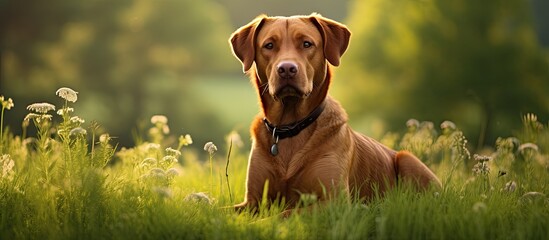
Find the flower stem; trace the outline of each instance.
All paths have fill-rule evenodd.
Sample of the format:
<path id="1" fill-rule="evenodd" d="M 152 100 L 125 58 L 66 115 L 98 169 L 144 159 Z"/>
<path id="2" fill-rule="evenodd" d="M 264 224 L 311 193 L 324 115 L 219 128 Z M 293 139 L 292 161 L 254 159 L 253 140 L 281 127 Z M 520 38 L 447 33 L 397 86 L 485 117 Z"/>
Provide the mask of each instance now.
<path id="1" fill-rule="evenodd" d="M 5 108 L 3 105 L 2 108 L 0 116 L 0 154 L 3 154 L 3 128 L 4 116 L 4 112 Z"/>
<path id="2" fill-rule="evenodd" d="M 230 139 L 230 144 L 228 153 L 227 157 L 227 161 L 225 171 L 226 180 L 229 194 L 230 201 L 231 203 L 233 202 L 232 197 L 232 195 L 229 180 L 228 168 L 229 166 L 230 157 L 233 144 L 232 143 L 232 139 Z"/>
<path id="3" fill-rule="evenodd" d="M 211 184 L 210 184 L 211 189 L 210 194 L 213 194 L 214 181 L 213 176 L 213 164 L 212 155 L 210 152 L 209 156 L 210 168 L 210 178 Z"/>

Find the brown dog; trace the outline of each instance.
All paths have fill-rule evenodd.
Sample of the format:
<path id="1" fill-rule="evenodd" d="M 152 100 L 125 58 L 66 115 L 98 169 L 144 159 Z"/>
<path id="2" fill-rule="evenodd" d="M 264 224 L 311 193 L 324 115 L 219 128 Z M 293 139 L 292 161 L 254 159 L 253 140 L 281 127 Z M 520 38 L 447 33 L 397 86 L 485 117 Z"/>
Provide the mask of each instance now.
<path id="1" fill-rule="evenodd" d="M 234 55 L 242 62 L 244 71 L 248 73 L 258 92 L 262 110 L 252 123 L 251 132 L 253 139 L 252 149 L 249 160 L 245 201 L 235 206 L 236 209 L 246 208 L 255 209 L 262 200 L 264 186 L 268 186 L 267 195 L 269 202 L 284 199 L 289 209 L 293 208 L 299 201 L 301 193 L 315 194 L 321 201 L 332 197 L 342 190 L 349 195 L 357 193 L 360 198 L 367 201 L 373 197 L 376 190 L 381 194 L 387 189 L 402 181 L 409 181 L 421 190 L 428 188 L 431 183 L 440 186 L 440 181 L 422 162 L 409 152 L 397 152 L 386 147 L 375 140 L 355 132 L 347 124 L 347 115 L 338 102 L 328 95 L 328 90 L 332 77 L 329 64 L 337 67 L 340 63 L 340 58 L 346 50 L 350 39 L 350 32 L 345 26 L 316 14 L 308 16 L 278 17 L 260 16 L 232 34 L 230 41 Z"/>

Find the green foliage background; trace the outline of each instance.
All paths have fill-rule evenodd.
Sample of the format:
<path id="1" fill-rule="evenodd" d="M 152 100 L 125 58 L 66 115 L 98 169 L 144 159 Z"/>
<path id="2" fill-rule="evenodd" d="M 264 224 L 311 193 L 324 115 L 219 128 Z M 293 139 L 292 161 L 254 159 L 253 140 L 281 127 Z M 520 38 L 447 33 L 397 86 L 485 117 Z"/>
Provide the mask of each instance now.
<path id="1" fill-rule="evenodd" d="M 547 51 L 540 46 L 534 27 L 530 5 L 525 1 L 469 1 L 439 0 L 417 1 L 398 0 L 394 1 L 373 0 L 353 2 L 347 23 L 354 33 L 349 53 L 344 59 L 339 78 L 340 94 L 351 115 L 365 116 L 373 121 L 378 118 L 387 120 L 387 129 L 392 129 L 411 117 L 434 120 L 437 124 L 449 118 L 458 123 L 479 147 L 494 142 L 497 135 L 510 134 L 509 129 L 520 123 L 519 115 L 531 112 L 538 112 L 546 119 L 548 115 L 549 105 L 549 74 Z"/>

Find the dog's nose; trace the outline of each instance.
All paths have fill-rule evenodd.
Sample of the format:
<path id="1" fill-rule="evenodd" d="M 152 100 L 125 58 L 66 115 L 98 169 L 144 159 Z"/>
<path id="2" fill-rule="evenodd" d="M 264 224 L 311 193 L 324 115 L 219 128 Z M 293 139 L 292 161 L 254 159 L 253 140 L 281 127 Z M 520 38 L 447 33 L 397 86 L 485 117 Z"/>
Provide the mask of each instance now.
<path id="1" fill-rule="evenodd" d="M 277 71 L 280 77 L 283 78 L 294 78 L 298 71 L 298 67 L 295 63 L 291 62 L 281 62 L 277 67 Z"/>

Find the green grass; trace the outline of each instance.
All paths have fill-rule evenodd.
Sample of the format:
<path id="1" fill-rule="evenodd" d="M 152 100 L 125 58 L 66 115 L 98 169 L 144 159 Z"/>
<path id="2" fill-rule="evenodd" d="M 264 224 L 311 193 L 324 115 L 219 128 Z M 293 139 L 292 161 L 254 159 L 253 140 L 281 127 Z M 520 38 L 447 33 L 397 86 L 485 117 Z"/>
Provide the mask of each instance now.
<path id="1" fill-rule="evenodd" d="M 422 158 L 444 182 L 444 190 L 415 193 L 403 185 L 366 204 L 358 202 L 349 203 L 343 196 L 323 206 L 312 205 L 312 211 L 304 211 L 284 219 L 279 217 L 280 207 L 265 208 L 256 216 L 246 213 L 237 213 L 223 207 L 237 203 L 243 198 L 247 159 L 247 146 L 239 146 L 235 137 L 229 167 L 229 192 L 225 176 L 226 153 L 216 152 L 211 155 L 213 165 L 211 169 L 209 158 L 201 159 L 186 148 L 192 139 L 181 137 L 178 145 L 168 146 L 164 143 L 169 137 L 162 131 L 166 124 L 160 116 L 153 119 L 147 136 L 142 136 L 143 142 L 133 148 L 117 149 L 115 140 L 102 133 L 97 123 L 89 124 L 78 121 L 69 109 L 71 102 L 63 100 L 61 116 L 48 117 L 53 111 L 35 112 L 25 124 L 38 129 L 38 136 L 13 136 L 8 129 L 3 129 L 0 139 L 0 239 L 547 239 L 549 235 L 549 155 L 549 127 L 538 122 L 534 115 L 528 115 L 523 118 L 524 125 L 516 137 L 499 139 L 492 149 L 485 150 L 474 157 L 467 151 L 465 138 L 459 130 L 448 123 L 440 130 L 427 123 L 410 122 L 408 132 L 401 134 L 389 133 L 381 140 L 391 147 L 410 150 Z M 10 115 L 8 104 L 2 97 L 2 114 Z M 203 191 L 207 197 L 192 195 Z M 485 159 L 491 158 L 485 164 L 475 160 Z"/>

